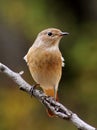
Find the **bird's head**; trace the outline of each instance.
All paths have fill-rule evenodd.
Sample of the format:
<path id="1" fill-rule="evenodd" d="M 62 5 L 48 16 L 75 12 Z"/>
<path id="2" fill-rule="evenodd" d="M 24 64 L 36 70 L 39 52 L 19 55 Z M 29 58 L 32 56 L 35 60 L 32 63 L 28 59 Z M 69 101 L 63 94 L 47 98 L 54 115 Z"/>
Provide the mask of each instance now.
<path id="1" fill-rule="evenodd" d="M 61 40 L 62 37 L 69 34 L 68 32 L 62 32 L 61 30 L 54 28 L 50 28 L 46 29 L 40 32 L 37 37 L 38 43 L 40 40 L 41 43 L 47 45 L 47 46 L 58 45 L 60 40 Z"/>

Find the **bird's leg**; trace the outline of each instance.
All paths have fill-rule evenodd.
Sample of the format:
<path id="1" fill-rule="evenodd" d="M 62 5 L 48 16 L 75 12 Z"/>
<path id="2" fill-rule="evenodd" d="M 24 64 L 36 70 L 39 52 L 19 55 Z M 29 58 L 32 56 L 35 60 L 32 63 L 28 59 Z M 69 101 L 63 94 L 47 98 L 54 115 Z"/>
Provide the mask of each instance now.
<path id="1" fill-rule="evenodd" d="M 35 84 L 34 86 L 33 84 L 33 89 L 34 89 L 39 86 L 41 85 L 39 84 Z"/>
<path id="2" fill-rule="evenodd" d="M 56 87 L 54 87 L 54 97 L 55 101 L 58 101 L 58 96 Z"/>
<path id="3" fill-rule="evenodd" d="M 56 102 L 56 96 L 57 92 L 56 94 L 56 88 L 54 86 L 54 98 Z"/>

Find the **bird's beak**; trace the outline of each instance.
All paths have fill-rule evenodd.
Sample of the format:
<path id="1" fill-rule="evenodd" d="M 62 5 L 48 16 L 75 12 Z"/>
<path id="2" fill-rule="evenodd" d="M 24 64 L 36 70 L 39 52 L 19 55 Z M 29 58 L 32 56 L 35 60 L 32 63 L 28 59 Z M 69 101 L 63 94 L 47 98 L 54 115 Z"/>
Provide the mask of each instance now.
<path id="1" fill-rule="evenodd" d="M 66 32 L 62 32 L 61 31 L 60 36 L 68 35 L 70 33 Z"/>

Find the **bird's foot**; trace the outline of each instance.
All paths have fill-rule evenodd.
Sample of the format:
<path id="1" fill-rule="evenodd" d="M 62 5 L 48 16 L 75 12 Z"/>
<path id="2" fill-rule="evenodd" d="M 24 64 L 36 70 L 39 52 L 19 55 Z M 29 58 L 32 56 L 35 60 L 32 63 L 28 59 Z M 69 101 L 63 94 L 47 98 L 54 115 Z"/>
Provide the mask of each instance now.
<path id="1" fill-rule="evenodd" d="M 30 90 L 31 96 L 32 97 L 33 96 L 33 92 L 35 88 L 36 90 L 36 87 L 41 86 L 39 84 L 35 84 L 35 86 L 34 84 Z"/>

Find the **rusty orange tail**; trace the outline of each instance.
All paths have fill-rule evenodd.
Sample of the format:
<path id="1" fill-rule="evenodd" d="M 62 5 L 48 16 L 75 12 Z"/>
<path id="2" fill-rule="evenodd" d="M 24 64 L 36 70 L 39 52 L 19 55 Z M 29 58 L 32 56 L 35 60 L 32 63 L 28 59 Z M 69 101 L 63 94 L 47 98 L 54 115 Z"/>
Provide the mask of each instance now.
<path id="1" fill-rule="evenodd" d="M 57 92 L 54 91 L 54 89 L 45 89 L 44 91 L 46 95 L 50 96 L 55 98 L 56 101 L 58 101 L 58 96 Z M 53 111 L 52 113 L 50 109 L 47 109 L 47 114 L 48 112 L 49 117 L 54 117 Z"/>

